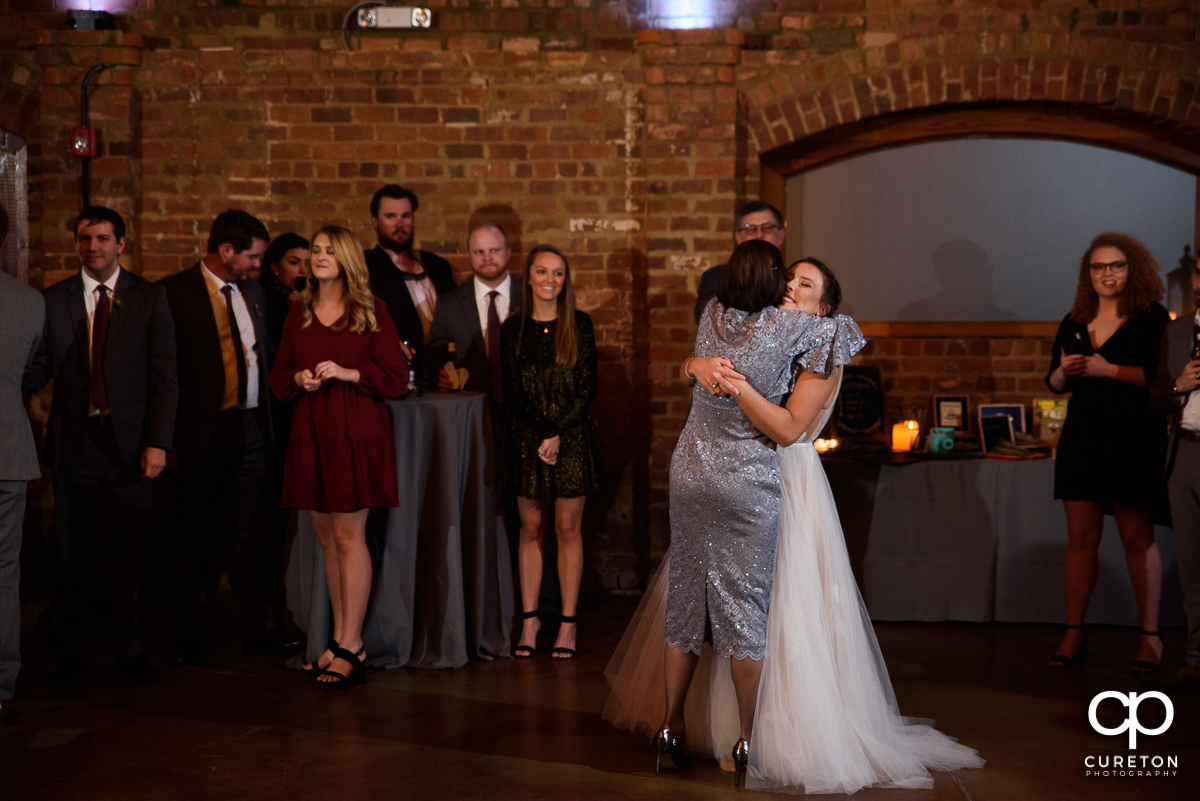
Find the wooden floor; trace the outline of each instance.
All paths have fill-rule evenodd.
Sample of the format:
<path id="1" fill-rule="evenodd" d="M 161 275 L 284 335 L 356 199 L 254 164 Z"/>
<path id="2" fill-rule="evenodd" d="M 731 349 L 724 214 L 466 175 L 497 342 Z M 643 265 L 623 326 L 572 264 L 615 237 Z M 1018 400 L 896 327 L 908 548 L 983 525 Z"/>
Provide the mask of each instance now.
<path id="1" fill-rule="evenodd" d="M 0 800 L 83 799 L 228 799 L 363 799 L 732 799 L 745 794 L 712 760 L 656 778 L 648 739 L 613 729 L 598 718 L 608 690 L 601 673 L 634 607 L 622 601 L 596 602 L 581 615 L 581 656 L 572 663 L 556 664 L 544 656 L 552 640 L 542 640 L 543 654 L 530 661 L 475 662 L 460 671 L 372 671 L 367 686 L 339 694 L 321 693 L 274 658 L 246 657 L 227 644 L 197 667 L 166 668 L 161 686 L 133 687 L 113 674 L 111 658 L 95 655 L 83 685 L 66 691 L 41 688 L 35 678 L 48 666 L 45 652 L 28 652 L 19 690 L 23 714 L 0 727 Z M 1200 692 L 1174 693 L 1175 723 L 1160 737 L 1139 737 L 1138 754 L 1178 755 L 1178 775 L 1171 778 L 1084 778 L 1086 755 L 1127 755 L 1126 738 L 1094 734 L 1087 722 L 1087 706 L 1096 692 L 1139 690 L 1128 672 L 1138 644 L 1133 629 L 1103 628 L 1092 631 L 1092 661 L 1087 669 L 1055 674 L 1044 668 L 1061 632 L 1051 627 L 965 624 L 881 624 L 876 627 L 903 714 L 936 719 L 939 728 L 978 750 L 989 761 L 984 769 L 936 775 L 932 791 L 867 790 L 855 799 L 1195 799 L 1200 781 Z M 1182 631 L 1166 631 L 1168 655 L 1181 654 Z M 1148 702 L 1141 715 L 1146 728 L 1162 720 L 1156 704 Z M 1109 711 L 1104 725 L 1117 726 L 1116 703 Z"/>

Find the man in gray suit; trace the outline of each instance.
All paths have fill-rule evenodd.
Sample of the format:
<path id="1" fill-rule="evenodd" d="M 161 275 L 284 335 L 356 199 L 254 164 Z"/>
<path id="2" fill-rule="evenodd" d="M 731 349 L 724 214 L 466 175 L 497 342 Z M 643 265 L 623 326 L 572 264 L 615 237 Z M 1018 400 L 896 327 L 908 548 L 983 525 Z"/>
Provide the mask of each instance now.
<path id="1" fill-rule="evenodd" d="M 0 269 L 0 721 L 11 713 L 16 680 L 20 667 L 20 645 L 19 562 L 26 498 L 27 482 L 40 477 L 35 445 L 26 410 L 22 402 L 22 378 L 31 365 L 43 332 L 45 309 L 41 294 Z M 7 212 L 0 205 L 0 253 L 7 238 L 9 224 Z"/>
<path id="2" fill-rule="evenodd" d="M 1200 343 L 1200 312 L 1171 321 L 1165 331 L 1156 375 L 1150 387 L 1150 405 L 1156 412 L 1171 416 L 1174 422 L 1166 466 L 1168 491 L 1188 631 L 1185 646 L 1185 666 L 1148 680 L 1163 685 L 1200 684 L 1200 390 L 1200 359 L 1193 359 L 1194 348 Z M 1200 305 L 1200 262 L 1192 268 L 1192 286 L 1196 301 Z"/>
<path id="3" fill-rule="evenodd" d="M 139 627 L 148 555 L 154 479 L 163 471 L 172 440 L 178 392 L 174 325 L 164 289 L 121 267 L 118 260 L 125 247 L 125 224 L 119 214 L 105 206 L 85 208 L 75 222 L 75 248 L 83 267 L 79 273 L 44 290 L 46 321 L 42 340 L 23 389 L 33 393 L 51 380 L 55 381 L 43 461 L 54 472 L 56 513 L 66 515 L 66 526 L 59 525 L 59 544 L 64 563 L 55 603 L 56 665 L 42 677 L 43 684 L 60 685 L 76 681 L 84 672 L 97 596 L 105 598 L 120 673 L 136 683 L 157 683 L 159 672 L 140 651 Z M 111 557 L 102 579 L 92 575 L 102 553 Z"/>
<path id="4" fill-rule="evenodd" d="M 491 416 L 498 445 L 503 421 L 504 398 L 501 373 L 500 326 L 510 314 L 519 314 L 522 307 L 522 287 L 506 269 L 511 253 L 505 232 L 497 223 L 483 223 L 472 229 L 467 240 L 473 274 L 473 279 L 441 295 L 430 330 L 428 372 L 431 379 L 436 378 L 439 391 L 446 392 L 455 388 L 444 366 L 449 359 L 449 344 L 453 341 L 460 366 L 468 371 L 467 383 L 459 389 L 487 394 L 491 402 Z"/>

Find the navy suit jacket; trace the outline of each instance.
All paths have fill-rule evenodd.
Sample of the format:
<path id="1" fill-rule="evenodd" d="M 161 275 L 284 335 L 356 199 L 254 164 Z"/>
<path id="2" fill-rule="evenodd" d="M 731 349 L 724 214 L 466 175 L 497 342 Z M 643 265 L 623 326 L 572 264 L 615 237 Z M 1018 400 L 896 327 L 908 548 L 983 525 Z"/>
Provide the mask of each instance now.
<path id="1" fill-rule="evenodd" d="M 122 268 L 117 281 L 106 340 L 104 364 L 111 425 L 120 457 L 131 466 L 139 466 L 142 452 L 147 446 L 170 450 L 179 391 L 176 373 L 176 345 L 172 315 L 163 288 Z M 43 291 L 46 308 L 45 330 L 34 361 L 24 380 L 23 392 L 35 392 L 53 378 L 54 388 L 43 462 L 53 470 L 70 469 L 77 458 L 86 433 L 91 387 L 89 334 L 82 275 L 78 274 Z"/>

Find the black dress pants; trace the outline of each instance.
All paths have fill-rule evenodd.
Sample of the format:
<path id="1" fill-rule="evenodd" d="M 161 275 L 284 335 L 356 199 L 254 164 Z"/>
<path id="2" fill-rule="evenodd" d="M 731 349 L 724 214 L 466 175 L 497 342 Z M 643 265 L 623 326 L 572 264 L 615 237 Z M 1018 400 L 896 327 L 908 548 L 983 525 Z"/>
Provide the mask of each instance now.
<path id="1" fill-rule="evenodd" d="M 263 527 L 255 526 L 256 510 L 266 471 L 265 441 L 255 410 L 231 409 L 218 414 L 216 430 L 207 455 L 196 465 L 181 465 L 172 497 L 177 520 L 172 560 L 176 594 L 173 638 L 177 644 L 203 642 L 205 601 L 215 595 L 222 572 L 226 572 L 242 618 L 244 636 L 251 637 L 265 632 L 273 626 L 273 596 L 263 544 Z"/>
<path id="2" fill-rule="evenodd" d="M 103 417 L 89 417 L 84 441 L 74 464 L 61 467 L 56 476 L 57 498 L 66 505 L 66 526 L 60 528 L 59 549 L 64 563 L 55 604 L 54 641 L 59 658 L 82 659 L 86 654 L 94 631 L 93 612 L 108 613 L 105 622 L 110 630 L 118 657 L 133 655 L 141 647 L 138 638 L 147 567 L 148 540 L 153 502 L 153 481 L 143 477 L 140 465 L 130 465 L 121 458 L 109 422 Z"/>

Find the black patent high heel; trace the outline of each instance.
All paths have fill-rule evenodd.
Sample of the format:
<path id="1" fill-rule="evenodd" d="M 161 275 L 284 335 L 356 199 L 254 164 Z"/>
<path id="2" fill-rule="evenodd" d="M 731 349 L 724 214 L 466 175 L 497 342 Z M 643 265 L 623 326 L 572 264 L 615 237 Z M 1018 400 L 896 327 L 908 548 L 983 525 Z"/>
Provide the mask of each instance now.
<path id="1" fill-rule="evenodd" d="M 1082 632 L 1082 643 L 1071 656 L 1056 654 L 1050 658 L 1048 668 L 1056 670 L 1065 670 L 1077 665 L 1086 665 L 1088 656 L 1088 644 L 1087 633 L 1082 625 L 1069 625 L 1065 626 L 1069 630 L 1078 630 Z"/>
<path id="2" fill-rule="evenodd" d="M 655 735 L 653 744 L 656 751 L 656 776 L 660 774 L 662 763 L 662 758 L 665 753 L 670 755 L 677 769 L 682 770 L 690 770 L 693 766 L 693 759 L 685 753 L 678 740 L 670 729 L 664 726 Z"/>
<path id="3" fill-rule="evenodd" d="M 532 657 L 537 653 L 536 642 L 536 634 L 534 645 L 518 645 L 513 650 L 513 657 L 517 659 L 527 659 Z M 523 612 L 521 616 L 522 620 L 535 618 L 539 617 L 537 609 L 527 612 Z"/>
<path id="4" fill-rule="evenodd" d="M 1136 660 L 1133 664 L 1133 671 L 1135 675 L 1142 676 L 1161 673 L 1161 656 L 1160 661 L 1156 663 L 1145 660 Z M 1162 640 L 1159 631 L 1150 631 L 1140 630 L 1140 636 L 1153 637 L 1158 638 L 1161 644 Z"/>
<path id="5" fill-rule="evenodd" d="M 732 755 L 734 766 L 734 783 L 735 787 L 739 786 L 740 777 L 742 773 L 747 772 L 747 768 L 749 753 L 749 741 L 745 738 L 739 738 L 733 750 Z"/>

